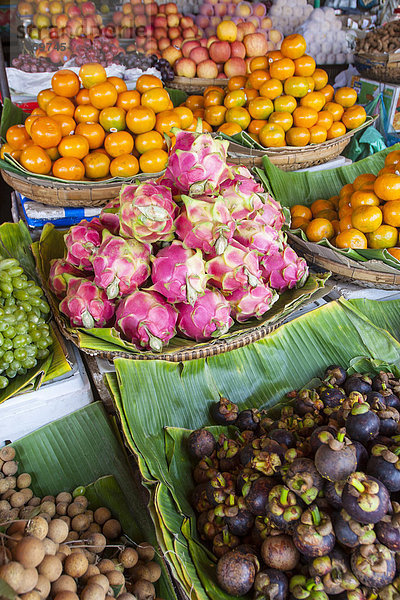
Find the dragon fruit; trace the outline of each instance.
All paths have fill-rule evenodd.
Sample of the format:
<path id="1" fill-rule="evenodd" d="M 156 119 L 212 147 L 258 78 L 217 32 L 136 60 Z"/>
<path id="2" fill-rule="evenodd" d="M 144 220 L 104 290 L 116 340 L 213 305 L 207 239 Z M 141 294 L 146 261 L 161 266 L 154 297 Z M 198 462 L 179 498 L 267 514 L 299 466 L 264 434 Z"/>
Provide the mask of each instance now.
<path id="1" fill-rule="evenodd" d="M 274 228 L 277 229 L 281 229 L 285 222 L 285 218 L 282 209 L 281 205 L 276 201 L 268 194 L 264 193 L 262 196 L 263 203 L 261 208 L 258 210 L 254 216 L 254 220 Z"/>
<path id="2" fill-rule="evenodd" d="M 186 302 L 193 305 L 198 296 L 204 294 L 208 278 L 205 272 L 205 264 L 200 250 L 185 249 L 181 241 L 174 240 L 171 245 L 159 251 L 154 260 L 152 270 L 153 289 L 163 295 L 169 303 Z"/>
<path id="3" fill-rule="evenodd" d="M 189 304 L 183 303 L 176 305 L 179 312 L 177 328 L 180 333 L 186 337 L 199 341 L 205 341 L 226 333 L 233 324 L 233 320 L 230 315 L 230 307 L 229 303 L 219 291 L 214 289 L 206 289 L 205 294 L 197 298 L 193 306 Z"/>
<path id="4" fill-rule="evenodd" d="M 107 203 L 103 208 L 99 216 L 100 223 L 112 233 L 118 236 L 120 225 L 118 213 L 120 206 L 119 196 L 117 197 Z"/>
<path id="5" fill-rule="evenodd" d="M 101 243 L 101 229 L 98 225 L 98 220 L 94 223 L 83 220 L 78 225 L 72 226 L 64 237 L 65 244 L 67 249 L 66 261 L 71 264 L 86 271 L 93 271 L 92 261 L 94 253 Z"/>
<path id="6" fill-rule="evenodd" d="M 280 293 L 292 288 L 302 286 L 308 275 L 308 269 L 306 261 L 298 256 L 294 250 L 289 246 L 285 245 L 282 251 L 266 255 L 261 260 L 262 275 L 265 282 Z"/>
<path id="7" fill-rule="evenodd" d="M 185 207 L 176 220 L 176 232 L 178 236 L 183 242 L 185 246 L 196 249 L 197 248 L 201 249 L 203 253 L 208 254 L 212 252 L 214 248 L 217 254 L 221 254 L 233 238 L 235 223 L 232 218 L 226 205 L 222 200 L 218 200 L 212 204 L 183 195 L 182 197 Z"/>
<path id="8" fill-rule="evenodd" d="M 228 298 L 232 311 L 233 317 L 239 322 L 244 322 L 254 317 L 261 318 L 264 313 L 268 311 L 274 302 L 279 298 L 278 294 L 267 285 L 260 282 L 257 286 L 246 289 L 238 289 L 231 294 Z"/>
<path id="9" fill-rule="evenodd" d="M 171 186 L 181 193 L 195 196 L 217 192 L 221 183 L 226 180 L 233 177 L 232 173 L 226 162 L 229 142 L 215 139 L 209 134 L 200 134 L 192 133 L 189 138 L 188 132 L 176 131 L 176 143 L 170 152 L 167 168 L 162 182 Z"/>
<path id="10" fill-rule="evenodd" d="M 64 298 L 67 292 L 67 282 L 64 276 L 65 274 L 84 277 L 84 273 L 68 263 L 65 259 L 58 258 L 60 259 L 54 259 L 50 261 L 50 268 L 48 280 L 50 290 L 60 299 Z"/>
<path id="11" fill-rule="evenodd" d="M 236 220 L 240 220 L 249 218 L 253 215 L 254 211 L 261 209 L 263 205 L 263 201 L 260 196 L 264 196 L 264 191 L 261 185 L 256 182 L 246 167 L 236 167 L 233 169 L 234 175 L 234 179 L 224 181 L 220 188 L 220 193 L 227 205 L 231 213 L 232 217 Z"/>
<path id="12" fill-rule="evenodd" d="M 259 285 L 261 281 L 261 270 L 259 264 L 259 258 L 256 251 L 248 249 L 237 242 L 233 241 L 220 256 L 213 258 L 206 263 L 206 271 L 211 277 L 209 283 L 221 289 L 225 292 L 232 292 L 238 289 L 245 289 Z"/>
<path id="13" fill-rule="evenodd" d="M 87 329 L 109 326 L 115 311 L 114 303 L 108 299 L 106 293 L 91 281 L 86 279 L 79 278 L 69 275 L 65 275 L 68 284 L 66 297 L 62 300 L 59 306 L 60 311 L 69 317 L 71 326 L 83 327 Z"/>
<path id="14" fill-rule="evenodd" d="M 144 283 L 150 274 L 150 256 L 151 248 L 149 244 L 143 244 L 135 239 L 124 239 L 118 236 L 114 236 L 108 231 L 104 229 L 101 246 L 98 249 L 93 259 L 94 279 L 95 284 L 101 288 L 106 290 L 108 299 L 113 299 L 119 296 L 123 296 L 131 293 Z"/>
<path id="15" fill-rule="evenodd" d="M 269 252 L 277 252 L 282 248 L 283 238 L 281 231 L 257 221 L 253 220 L 245 220 L 237 223 L 234 235 L 234 239 L 246 247 L 257 251 L 262 254 Z"/>
<path id="16" fill-rule="evenodd" d="M 153 243 L 160 241 L 171 241 L 175 230 L 174 221 L 177 210 L 177 206 L 172 199 L 171 192 L 167 187 L 153 182 L 146 182 L 139 185 L 129 185 L 123 186 L 120 195 L 120 207 L 119 211 L 120 227 L 120 235 L 127 238 L 135 238 L 141 242 Z"/>
<path id="17" fill-rule="evenodd" d="M 175 336 L 176 330 L 175 328 L 178 314 L 175 308 L 166 302 L 164 297 L 154 291 L 148 291 L 138 290 L 123 299 L 119 305 L 116 314 L 116 327 L 122 334 L 138 348 L 151 350 L 158 352 Z"/>

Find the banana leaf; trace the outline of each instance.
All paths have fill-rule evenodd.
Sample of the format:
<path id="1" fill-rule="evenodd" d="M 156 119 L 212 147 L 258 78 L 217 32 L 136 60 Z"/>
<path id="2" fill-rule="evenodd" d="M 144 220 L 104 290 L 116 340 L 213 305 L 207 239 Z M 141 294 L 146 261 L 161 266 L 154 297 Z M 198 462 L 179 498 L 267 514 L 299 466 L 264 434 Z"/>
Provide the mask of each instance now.
<path id="1" fill-rule="evenodd" d="M 138 458 L 138 463 L 152 498 L 150 510 L 160 544 L 180 585 L 189 597 L 200 600 L 230 598 L 216 586 L 214 558 L 198 539 L 193 512 L 188 501 L 188 495 L 192 486 L 190 474 L 191 466 L 185 451 L 186 439 L 192 429 L 211 424 L 210 406 L 223 394 L 239 405 L 240 410 L 251 407 L 272 408 L 284 400 L 288 391 L 301 387 L 311 380 L 321 375 L 328 364 L 340 363 L 352 372 L 357 370 L 377 372 L 382 369 L 400 373 L 400 344 L 390 333 L 376 324 L 376 315 L 381 315 L 379 323 L 384 323 L 386 306 L 389 312 L 388 322 L 395 323 L 395 314 L 400 308 L 400 301 L 386 302 L 364 301 L 365 314 L 369 308 L 370 319 L 352 303 L 342 300 L 324 306 L 286 324 L 262 340 L 251 345 L 222 355 L 178 364 L 161 361 L 132 361 L 115 358 L 116 374 L 107 376 L 127 443 Z M 217 435 L 221 428 L 211 427 Z"/>
<path id="2" fill-rule="evenodd" d="M 139 543 L 146 540 L 153 544 L 157 544 L 153 526 L 143 499 L 143 490 L 136 482 L 116 427 L 108 418 L 101 403 L 96 402 L 65 417 L 47 425 L 12 444 L 16 450 L 20 472 L 26 471 L 32 475 L 32 488 L 35 495 L 53 495 L 63 490 L 69 491 L 83 484 L 86 488 L 86 495 L 95 508 L 105 504 L 121 522 L 124 532 L 132 542 Z M 169 600 L 175 600 L 176 596 L 163 560 L 158 560 L 162 568 L 162 577 L 156 585 L 159 597 Z"/>
<path id="3" fill-rule="evenodd" d="M 12 102 L 9 98 L 4 98 L 1 117 L 0 126 L 0 137 L 5 140 L 7 129 L 13 125 L 23 123 L 28 115 L 24 113 L 22 109 L 14 104 Z"/>
<path id="4" fill-rule="evenodd" d="M 63 257 L 65 249 L 63 233 L 47 223 L 44 228 L 40 240 L 31 245 L 42 284 L 46 288 L 46 293 L 54 313 L 62 323 L 68 333 L 73 336 L 80 348 L 93 350 L 99 352 L 128 352 L 133 355 L 138 354 L 150 354 L 144 351 L 140 351 L 132 344 L 123 339 L 115 328 L 105 328 L 81 329 L 71 328 L 68 321 L 58 310 L 59 301 L 48 288 L 47 284 L 51 259 Z M 294 311 L 324 293 L 325 282 L 329 275 L 315 275 L 311 274 L 302 288 L 289 290 L 281 295 L 279 299 L 263 317 L 262 320 L 253 319 L 243 324 L 236 323 L 222 339 L 231 339 L 235 336 L 251 330 L 262 325 L 272 325 L 282 321 Z M 172 353 L 180 349 L 204 346 L 208 344 L 196 344 L 192 341 L 177 336 L 170 341 L 167 348 L 163 349 L 163 353 Z"/>

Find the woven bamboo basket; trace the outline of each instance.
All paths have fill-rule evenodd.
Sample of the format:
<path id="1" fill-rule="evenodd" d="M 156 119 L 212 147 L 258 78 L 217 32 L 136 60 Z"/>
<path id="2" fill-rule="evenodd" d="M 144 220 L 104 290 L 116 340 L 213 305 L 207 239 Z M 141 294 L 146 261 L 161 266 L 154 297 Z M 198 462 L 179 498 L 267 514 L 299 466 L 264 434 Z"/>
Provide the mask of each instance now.
<path id="1" fill-rule="evenodd" d="M 75 207 L 101 206 L 118 196 L 123 183 L 132 183 L 137 180 L 145 180 L 159 177 L 163 173 L 144 174 L 140 174 L 123 182 L 121 181 L 115 181 L 107 184 L 107 182 L 90 185 L 70 182 L 63 183 L 39 178 L 20 175 L 13 172 L 1 169 L 1 173 L 5 182 L 16 191 L 28 198 L 44 204 L 52 206 Z"/>
<path id="2" fill-rule="evenodd" d="M 400 83 L 400 52 L 396 53 L 380 53 L 382 54 L 364 53 L 360 52 L 355 54 L 355 66 L 362 75 L 370 79 L 376 80 L 380 82 L 393 83 Z"/>
<path id="3" fill-rule="evenodd" d="M 178 89 L 184 91 L 189 94 L 193 94 L 197 92 L 203 93 L 205 89 L 209 86 L 215 86 L 224 87 L 228 84 L 228 79 L 214 79 L 196 78 L 176 77 L 170 82 L 168 82 L 168 87 L 174 89 Z"/>

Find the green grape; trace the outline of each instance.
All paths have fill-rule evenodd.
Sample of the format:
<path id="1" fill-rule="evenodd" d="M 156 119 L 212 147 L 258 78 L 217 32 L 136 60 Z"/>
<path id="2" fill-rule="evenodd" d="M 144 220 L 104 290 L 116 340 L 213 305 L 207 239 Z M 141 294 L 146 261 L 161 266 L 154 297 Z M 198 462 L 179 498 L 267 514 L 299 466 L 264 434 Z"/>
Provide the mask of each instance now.
<path id="1" fill-rule="evenodd" d="M 17 307 L 17 309 L 14 313 L 15 318 L 17 322 L 17 323 L 26 322 L 26 314 L 22 309 Z"/>
<path id="2" fill-rule="evenodd" d="M 0 289 L 2 293 L 6 295 L 5 297 L 9 296 L 12 294 L 13 290 L 12 284 L 10 283 L 4 282 L 0 282 Z"/>
<path id="3" fill-rule="evenodd" d="M 22 335 L 27 333 L 29 329 L 29 326 L 27 322 L 20 322 L 15 325 L 15 327 L 17 335 Z"/>
<path id="4" fill-rule="evenodd" d="M 29 313 L 27 318 L 28 322 L 36 325 L 39 319 L 39 315 L 36 315 L 33 311 Z"/>
<path id="5" fill-rule="evenodd" d="M 4 315 L 5 314 L 4 311 L 3 307 L 0 307 L 0 317 Z"/>
<path id="6" fill-rule="evenodd" d="M 28 357 L 36 357 L 38 351 L 37 347 L 32 344 L 31 344 L 26 347 L 26 349 Z"/>
<path id="7" fill-rule="evenodd" d="M 25 273 L 22 273 L 19 277 L 25 281 L 28 281 L 28 279 Z"/>
<path id="8" fill-rule="evenodd" d="M 36 341 L 36 345 L 38 348 L 39 349 L 44 349 L 48 347 L 49 346 L 48 339 L 49 338 L 45 338 L 41 337 L 40 339 Z"/>
<path id="9" fill-rule="evenodd" d="M 42 338 L 42 334 L 41 334 L 40 330 L 35 330 L 37 331 L 32 331 L 30 334 L 31 337 L 33 342 L 35 342 L 41 339 Z"/>
<path id="10" fill-rule="evenodd" d="M 16 321 L 15 316 L 12 312 L 11 314 L 6 313 L 2 318 L 2 320 L 9 324 L 9 325 L 13 325 L 15 322 Z"/>
<path id="11" fill-rule="evenodd" d="M 12 284 L 14 288 L 14 290 L 21 290 L 27 288 L 28 288 L 28 284 L 27 281 L 26 281 L 20 277 L 14 277 L 12 280 Z M 30 293 L 32 293 L 31 290 Z"/>
<path id="12" fill-rule="evenodd" d="M 7 314 L 14 314 L 16 307 L 14 306 L 6 306 L 4 310 L 4 313 Z"/>
<path id="13" fill-rule="evenodd" d="M 16 335 L 15 327 L 12 325 L 10 325 L 3 333 L 4 337 L 11 339 Z"/>
<path id="14" fill-rule="evenodd" d="M 14 353 L 10 350 L 5 352 L 2 358 L 2 361 L 6 363 L 11 363 L 14 359 Z"/>
<path id="15" fill-rule="evenodd" d="M 1 333 L 0 331 L 0 346 L 2 346 L 4 342 L 4 337 Z"/>
<path id="16" fill-rule="evenodd" d="M 20 301 L 19 306 L 27 313 L 31 312 L 32 308 L 31 304 L 29 302 L 25 301 Z"/>
<path id="17" fill-rule="evenodd" d="M 17 371 L 12 369 L 11 366 L 6 369 L 6 373 L 7 377 L 11 379 L 15 377 L 17 375 Z"/>
<path id="18" fill-rule="evenodd" d="M 23 367 L 21 367 L 17 370 L 17 374 L 20 375 L 25 375 L 27 373 L 27 369 Z"/>
<path id="19" fill-rule="evenodd" d="M 29 300 L 31 304 L 33 304 L 31 301 L 32 299 L 29 294 L 27 290 L 22 290 L 16 289 L 18 290 L 14 290 L 13 294 L 15 298 L 16 298 L 22 302 L 24 301 L 28 301 Z M 36 298 L 35 295 L 33 298 L 37 299 Z M 1 287 L 1 283 L 0 285 Z"/>
<path id="20" fill-rule="evenodd" d="M 0 389 L 4 389 L 8 386 L 9 382 L 7 378 L 8 377 L 0 376 Z"/>
<path id="21" fill-rule="evenodd" d="M 39 349 L 37 353 L 37 358 L 39 359 L 43 359 L 48 357 L 50 353 L 48 349 L 46 348 L 44 349 Z"/>
<path id="22" fill-rule="evenodd" d="M 29 357 L 22 361 L 22 366 L 27 369 L 30 369 L 36 366 L 37 364 L 37 360 L 33 357 Z"/>
<path id="23" fill-rule="evenodd" d="M 2 349 L 6 351 L 10 350 L 13 348 L 12 341 L 11 339 L 5 338 L 2 347 Z"/>
<path id="24" fill-rule="evenodd" d="M 29 344 L 29 340 L 28 342 L 27 337 L 29 336 L 25 335 L 15 335 L 15 337 L 13 339 L 13 347 L 16 348 L 21 348 L 28 345 Z M 48 338 L 43 338 L 46 339 Z"/>
<path id="25" fill-rule="evenodd" d="M 38 321 L 37 322 L 37 326 L 39 327 L 45 324 L 45 321 L 43 317 L 40 317 Z"/>
<path id="26" fill-rule="evenodd" d="M 10 368 L 11 368 L 16 371 L 20 368 L 21 368 L 21 364 L 18 360 L 14 359 L 10 364 Z"/>
<path id="27" fill-rule="evenodd" d="M 11 276 L 5 271 L 0 271 L 0 282 L 5 282 L 10 283 L 12 280 Z"/>
<path id="28" fill-rule="evenodd" d="M 4 356 L 5 352 L 1 347 L 0 350 L 0 359 Z"/>
<path id="29" fill-rule="evenodd" d="M 19 265 L 8 270 L 9 275 L 13 278 L 19 277 L 19 276 L 23 275 L 23 270 Z"/>
<path id="30" fill-rule="evenodd" d="M 33 332 L 37 331 L 37 327 L 35 323 L 29 323 L 28 325 L 28 329 L 30 336 L 32 333 Z"/>
<path id="31" fill-rule="evenodd" d="M 5 299 L 11 297 L 12 293 L 11 292 L 9 293 L 4 291 L 0 291 L 2 298 Z"/>
<path id="32" fill-rule="evenodd" d="M 29 300 L 32 306 L 34 307 L 38 307 L 40 311 L 40 306 L 39 306 L 41 302 L 41 298 L 33 295 L 29 297 Z"/>
<path id="33" fill-rule="evenodd" d="M 4 331 L 9 327 L 9 323 L 8 323 L 4 320 L 0 318 L 0 332 Z"/>
<path id="34" fill-rule="evenodd" d="M 10 259 L 2 259 L 0 262 L 0 271 L 7 270 L 19 266 L 19 263 L 17 259 L 13 258 L 8 258 Z"/>
<path id="35" fill-rule="evenodd" d="M 16 305 L 16 300 L 12 295 L 11 297 L 6 299 L 4 303 L 4 305 L 5 307 L 12 306 Z"/>
<path id="36" fill-rule="evenodd" d="M 75 488 L 72 493 L 73 498 L 77 498 L 76 497 L 85 495 L 86 491 L 86 488 L 83 486 L 79 486 Z"/>
<path id="37" fill-rule="evenodd" d="M 43 294 L 43 290 L 40 287 L 36 285 L 31 285 L 33 286 L 29 287 L 29 293 L 33 295 L 40 296 L 44 295 Z"/>
<path id="38" fill-rule="evenodd" d="M 39 307 L 42 313 L 47 314 L 50 312 L 50 307 L 46 301 L 45 300 L 41 300 Z"/>
<path id="39" fill-rule="evenodd" d="M 28 355 L 27 354 L 26 348 L 21 347 L 14 350 L 14 358 L 22 363 L 26 359 Z"/>

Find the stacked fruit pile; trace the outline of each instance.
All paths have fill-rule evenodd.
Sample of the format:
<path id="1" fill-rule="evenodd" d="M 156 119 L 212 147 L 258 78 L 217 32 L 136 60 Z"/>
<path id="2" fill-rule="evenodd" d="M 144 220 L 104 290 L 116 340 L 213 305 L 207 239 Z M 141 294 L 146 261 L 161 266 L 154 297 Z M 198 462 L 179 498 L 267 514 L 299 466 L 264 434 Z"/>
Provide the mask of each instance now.
<path id="1" fill-rule="evenodd" d="M 190 501 L 196 514 L 199 537 L 210 547 L 217 558 L 216 577 L 221 589 L 233 596 L 243 596 L 252 590 L 255 598 L 273 598 L 277 600 L 327 600 L 334 597 L 343 600 L 362 600 L 368 598 L 393 599 L 399 596 L 400 583 L 397 564 L 400 541 L 398 493 L 400 489 L 399 453 L 400 381 L 391 373 L 382 372 L 377 375 L 355 373 L 349 376 L 341 366 L 333 365 L 328 367 L 318 387 L 291 392 L 288 399 L 294 406 L 284 406 L 276 418 L 271 418 L 267 411 L 254 409 L 239 410 L 228 398 L 221 398 L 211 409 L 218 424 L 231 426 L 216 439 L 210 430 L 200 429 L 191 433 L 188 439 L 188 451 L 195 462 L 193 477 L 196 484 Z"/>
<path id="2" fill-rule="evenodd" d="M 335 93 L 333 87 L 328 84 L 328 76 L 325 70 L 316 67 L 315 59 L 305 54 L 306 42 L 302 36 L 296 34 L 284 38 L 280 51 L 272 51 L 265 56 L 255 57 L 249 61 L 250 74 L 246 75 L 246 65 L 238 65 L 239 58 L 229 59 L 226 65 L 235 60 L 235 75 L 229 79 L 226 91 L 216 87 L 208 87 L 203 96 L 189 96 L 185 103 L 186 107 L 196 111 L 196 116 L 200 117 L 215 131 L 219 131 L 231 136 L 246 130 L 253 140 L 265 147 L 300 146 L 324 142 L 344 135 L 347 130 L 355 129 L 366 121 L 366 110 L 361 106 L 356 104 L 357 94 L 354 89 L 347 87 L 339 88 Z M 228 42 L 213 42 L 209 52 L 216 44 L 218 48 Z M 202 49 L 196 47 L 190 54 Z M 236 72 L 236 65 L 240 66 L 240 72 Z M 190 58 L 181 60 L 190 61 Z"/>
<path id="3" fill-rule="evenodd" d="M 393 151 L 386 156 L 385 165 L 377 175 L 367 173 L 357 176 L 353 183 L 344 185 L 338 195 L 327 199 L 318 199 L 309 207 L 301 205 L 296 205 L 291 208 L 292 221 L 291 225 L 293 229 L 302 228 L 310 242 L 316 242 L 326 239 L 337 248 L 367 249 L 389 249 L 389 253 L 400 261 L 399 235 L 400 221 L 400 151 Z"/>
<path id="4" fill-rule="evenodd" d="M 39 106 L 25 121 L 25 125 L 16 125 L 9 128 L 6 134 L 6 142 L 1 149 L 0 157 L 8 153 L 30 172 L 43 175 L 51 174 L 62 179 L 79 181 L 84 179 L 97 180 L 113 177 L 131 177 L 139 173 L 158 173 L 165 169 L 168 160 L 167 147 L 163 134 L 172 135 L 171 127 L 193 127 L 194 114 L 186 108 L 174 108 L 171 100 L 160 79 L 152 75 L 139 76 L 135 90 L 129 91 L 124 81 L 117 77 L 107 78 L 105 69 L 100 64 L 86 64 L 79 70 L 79 77 L 71 70 L 60 70 L 52 76 L 52 88 L 40 91 L 37 98 Z"/>
<path id="5" fill-rule="evenodd" d="M 12 67 L 21 70 L 25 72 L 37 73 L 51 72 L 57 70 L 58 66 L 54 63 L 48 58 L 37 58 L 28 54 L 20 54 L 19 56 L 12 59 Z"/>
<path id="6" fill-rule="evenodd" d="M 49 277 L 50 290 L 61 300 L 59 310 L 68 317 L 71 327 L 115 327 L 120 334 L 139 349 L 159 351 L 177 334 L 198 341 L 206 341 L 226 333 L 233 324 L 233 318 L 240 322 L 262 317 L 284 291 L 303 284 L 308 274 L 307 264 L 288 245 L 282 230 L 284 218 L 279 204 L 268 195 L 245 168 L 232 168 L 227 165 L 227 142 L 216 140 L 209 135 L 181 131 L 176 134 L 176 142 L 170 154 L 167 171 L 160 180 L 124 186 L 118 198 L 103 209 L 99 219 L 71 227 L 65 238 L 66 258 L 52 261 Z"/>
<path id="7" fill-rule="evenodd" d="M 84 487 L 76 488 L 73 493 L 62 491 L 55 496 L 35 497 L 31 486 L 32 477 L 29 473 L 18 473 L 18 464 L 15 460 L 15 449 L 8 445 L 0 450 L 0 510 L 2 529 L 2 544 L 0 548 L 0 580 L 9 585 L 22 600 L 45 600 L 50 597 L 56 600 L 103 600 L 117 597 L 121 600 L 154 600 L 156 596 L 155 584 L 161 576 L 161 567 L 154 560 L 155 550 L 147 541 L 133 546 L 123 536 L 120 522 L 114 518 L 107 506 L 90 510 Z"/>

